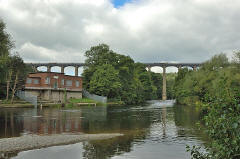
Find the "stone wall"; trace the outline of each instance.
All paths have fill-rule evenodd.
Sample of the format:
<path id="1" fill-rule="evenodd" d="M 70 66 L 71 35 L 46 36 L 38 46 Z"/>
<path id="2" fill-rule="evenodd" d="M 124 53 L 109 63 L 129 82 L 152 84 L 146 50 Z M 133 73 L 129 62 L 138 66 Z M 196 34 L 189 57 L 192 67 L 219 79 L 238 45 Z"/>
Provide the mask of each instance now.
<path id="1" fill-rule="evenodd" d="M 64 102 L 64 98 L 65 94 L 63 90 L 30 90 L 26 89 L 25 92 L 29 93 L 35 96 L 39 96 L 37 97 L 41 100 L 51 101 L 64 103 L 62 102 Z M 66 91 L 66 93 L 67 99 L 74 98 L 82 98 L 82 91 Z"/>
<path id="2" fill-rule="evenodd" d="M 82 98 L 82 91 L 81 93 L 75 92 L 67 92 L 67 99 L 74 98 L 78 98 L 76 99 Z"/>

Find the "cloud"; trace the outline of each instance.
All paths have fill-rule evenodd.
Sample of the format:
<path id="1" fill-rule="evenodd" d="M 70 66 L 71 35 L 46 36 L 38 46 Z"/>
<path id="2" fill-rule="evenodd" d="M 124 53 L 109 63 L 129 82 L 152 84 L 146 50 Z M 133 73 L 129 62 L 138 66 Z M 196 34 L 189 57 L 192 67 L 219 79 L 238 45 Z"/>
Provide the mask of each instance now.
<path id="1" fill-rule="evenodd" d="M 32 62 L 84 62 L 84 52 L 92 46 L 101 43 L 106 43 L 115 51 L 119 53 L 131 56 L 135 61 L 146 62 L 176 61 L 179 62 L 201 62 L 208 59 L 216 53 L 225 52 L 229 55 L 232 50 L 238 50 L 240 45 L 240 36 L 239 32 L 240 24 L 239 18 L 240 1 L 236 0 L 158 0 L 138 0 L 127 3 L 116 9 L 110 0 L 60 0 L 56 1 L 48 0 L 35 0 L 31 1 L 25 0 L 0 0 L 0 16 L 7 25 L 8 32 L 10 32 L 16 42 L 16 50 L 20 52 L 25 61 Z"/>
<path id="2" fill-rule="evenodd" d="M 19 54 L 22 56 L 26 63 L 27 62 L 50 62 L 48 61 L 55 62 L 81 62 L 84 58 L 83 54 L 76 52 L 74 52 L 74 50 L 67 48 L 58 49 L 63 51 L 58 52 L 58 51 L 46 48 L 39 46 L 37 46 L 29 42 L 27 42 L 23 44 L 19 50 Z"/>

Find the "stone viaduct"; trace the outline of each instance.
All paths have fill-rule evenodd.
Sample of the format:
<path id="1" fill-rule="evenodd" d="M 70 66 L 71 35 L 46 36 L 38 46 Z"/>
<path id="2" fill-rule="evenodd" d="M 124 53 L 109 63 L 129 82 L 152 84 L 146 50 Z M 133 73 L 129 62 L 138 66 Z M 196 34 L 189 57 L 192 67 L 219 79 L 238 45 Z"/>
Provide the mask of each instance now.
<path id="1" fill-rule="evenodd" d="M 190 67 L 194 70 L 195 70 L 203 64 L 200 63 L 144 63 L 146 66 L 148 71 L 151 71 L 151 68 L 157 66 L 162 68 L 163 70 L 162 77 L 163 75 L 162 92 L 162 100 L 166 100 L 167 98 L 166 81 L 166 68 L 169 67 L 175 67 L 179 69 L 183 67 Z M 37 68 L 42 66 L 47 67 L 47 72 L 51 72 L 51 68 L 57 66 L 61 68 L 61 73 L 64 73 L 64 68 L 67 67 L 72 66 L 70 67 L 75 67 L 75 76 L 78 76 L 78 68 L 86 66 L 85 63 L 25 63 L 28 65 L 32 66 L 32 67 L 36 72 L 38 71 Z"/>

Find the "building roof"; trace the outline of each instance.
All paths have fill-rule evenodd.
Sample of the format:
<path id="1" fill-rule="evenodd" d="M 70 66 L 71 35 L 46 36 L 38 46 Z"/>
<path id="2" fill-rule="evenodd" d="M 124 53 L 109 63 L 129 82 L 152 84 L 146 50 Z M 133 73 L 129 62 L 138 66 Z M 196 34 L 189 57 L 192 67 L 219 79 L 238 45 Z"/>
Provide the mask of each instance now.
<path id="1" fill-rule="evenodd" d="M 63 74 L 65 73 L 55 72 L 31 72 L 28 74 L 36 74 L 45 73 L 54 74 L 52 73 L 57 74 Z"/>
<path id="2" fill-rule="evenodd" d="M 82 78 L 82 76 L 66 75 L 65 73 L 55 72 L 32 72 L 28 74 L 40 74 L 44 73 L 51 74 L 60 74 L 65 76 L 74 77 L 78 77 Z"/>

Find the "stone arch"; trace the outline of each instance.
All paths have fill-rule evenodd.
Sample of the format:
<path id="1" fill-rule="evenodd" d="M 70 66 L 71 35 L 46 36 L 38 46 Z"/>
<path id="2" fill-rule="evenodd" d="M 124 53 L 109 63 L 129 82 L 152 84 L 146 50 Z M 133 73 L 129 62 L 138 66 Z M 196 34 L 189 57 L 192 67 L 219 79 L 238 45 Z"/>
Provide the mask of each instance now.
<path id="1" fill-rule="evenodd" d="M 193 67 L 191 66 L 183 66 L 180 68 L 187 68 L 189 70 L 193 70 Z"/>
<path id="2" fill-rule="evenodd" d="M 166 68 L 166 73 L 174 73 L 178 72 L 178 68 L 175 66 L 169 66 L 167 67 Z"/>
<path id="3" fill-rule="evenodd" d="M 47 72 L 47 66 L 40 66 L 36 67 L 37 71 L 43 72 Z"/>
<path id="4" fill-rule="evenodd" d="M 151 69 L 152 72 L 157 73 L 162 73 L 163 72 L 163 68 L 160 66 L 152 66 Z"/>
<path id="5" fill-rule="evenodd" d="M 78 76 L 82 76 L 84 69 L 84 67 L 82 66 L 78 68 Z"/>
<path id="6" fill-rule="evenodd" d="M 79 66 L 67 66 L 64 68 L 64 72 L 66 75 L 75 76 L 79 76 Z"/>
<path id="7" fill-rule="evenodd" d="M 60 73 L 61 71 L 61 67 L 59 66 L 52 66 L 51 68 L 51 72 L 56 72 Z"/>
<path id="8" fill-rule="evenodd" d="M 68 75 L 74 76 L 75 74 L 75 67 L 73 66 L 66 66 L 64 69 L 65 74 Z"/>

